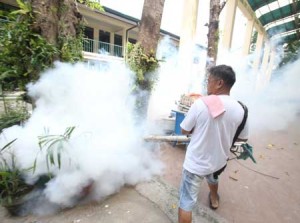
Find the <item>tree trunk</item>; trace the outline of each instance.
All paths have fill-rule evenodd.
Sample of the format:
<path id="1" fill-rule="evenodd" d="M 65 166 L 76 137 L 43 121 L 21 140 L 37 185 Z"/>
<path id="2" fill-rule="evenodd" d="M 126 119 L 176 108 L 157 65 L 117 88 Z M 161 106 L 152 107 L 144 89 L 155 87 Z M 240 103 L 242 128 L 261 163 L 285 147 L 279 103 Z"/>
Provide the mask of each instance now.
<path id="1" fill-rule="evenodd" d="M 82 16 L 79 12 L 78 8 L 77 7 L 77 3 L 73 0 L 60 0 L 60 8 L 59 17 L 60 23 L 58 26 L 58 33 L 63 37 L 65 37 L 70 36 L 75 38 L 79 34 L 78 32 L 78 28 L 82 18 Z"/>
<path id="2" fill-rule="evenodd" d="M 139 28 L 138 38 L 138 42 L 141 46 L 144 54 L 151 57 L 155 57 L 158 43 L 160 36 L 160 29 L 163 10 L 165 0 L 144 0 L 143 10 L 142 15 L 141 22 Z M 153 71 L 147 70 L 151 62 L 147 62 L 142 66 L 146 66 L 146 70 L 143 74 L 144 80 L 137 81 L 138 88 L 135 93 L 136 99 L 136 104 L 135 117 L 138 124 L 142 121 L 146 120 L 149 101 L 150 96 L 152 87 L 150 81 L 152 79 Z"/>
<path id="3" fill-rule="evenodd" d="M 51 0 L 45 1 L 35 0 L 31 0 L 32 7 L 35 21 L 36 22 L 33 28 L 35 30 L 43 36 L 48 42 L 58 46 L 59 42 L 59 38 L 70 37 L 76 37 L 78 33 L 78 27 L 80 23 L 82 17 L 77 8 L 76 2 L 73 0 Z"/>
<path id="4" fill-rule="evenodd" d="M 139 28 L 138 41 L 144 49 L 146 54 L 152 51 L 155 55 L 160 35 L 160 29 L 163 10 L 165 0 L 144 0 L 143 12 L 142 13 L 141 23 Z"/>
<path id="5" fill-rule="evenodd" d="M 58 31 L 59 15 L 58 17 L 59 0 L 47 1 L 31 0 L 31 4 L 34 16 L 35 23 L 33 29 L 39 33 L 50 43 L 56 45 L 57 43 Z"/>
<path id="6" fill-rule="evenodd" d="M 210 3 L 210 14 L 208 28 L 208 33 L 207 37 L 208 37 L 207 57 L 206 68 L 208 69 L 212 66 L 216 65 L 217 56 L 218 52 L 219 32 L 219 17 L 221 10 L 220 0 L 211 0 Z"/>

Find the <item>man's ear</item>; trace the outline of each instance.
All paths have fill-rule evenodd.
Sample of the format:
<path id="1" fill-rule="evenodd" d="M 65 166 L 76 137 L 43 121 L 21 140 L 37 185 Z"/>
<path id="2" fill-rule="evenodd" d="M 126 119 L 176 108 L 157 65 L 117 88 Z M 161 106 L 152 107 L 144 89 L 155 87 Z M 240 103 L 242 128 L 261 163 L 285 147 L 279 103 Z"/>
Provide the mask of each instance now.
<path id="1" fill-rule="evenodd" d="M 224 80 L 220 79 L 218 81 L 217 79 L 217 83 L 216 87 L 219 89 L 223 87 L 224 85 Z"/>

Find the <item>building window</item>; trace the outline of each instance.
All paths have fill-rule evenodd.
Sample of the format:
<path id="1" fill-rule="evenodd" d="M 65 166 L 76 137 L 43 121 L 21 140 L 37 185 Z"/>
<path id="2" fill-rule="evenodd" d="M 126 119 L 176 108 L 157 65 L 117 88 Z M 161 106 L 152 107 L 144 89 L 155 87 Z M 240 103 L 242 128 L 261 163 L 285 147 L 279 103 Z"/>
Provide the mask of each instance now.
<path id="1" fill-rule="evenodd" d="M 117 34 L 115 34 L 114 37 L 114 44 L 120 46 L 122 46 L 122 36 Z"/>
<path id="2" fill-rule="evenodd" d="M 114 56 L 122 57 L 123 55 L 122 44 L 123 40 L 122 42 L 122 36 L 117 34 L 115 34 L 114 37 Z"/>
<path id="3" fill-rule="evenodd" d="M 84 30 L 84 39 L 85 37 L 83 44 L 83 50 L 87 52 L 93 52 L 94 46 L 94 29 L 89 27 L 85 27 Z"/>
<path id="4" fill-rule="evenodd" d="M 110 43 L 110 32 L 105 32 L 107 31 L 100 30 L 99 33 L 99 41 L 107 43 Z"/>
<path id="5" fill-rule="evenodd" d="M 85 27 L 84 30 L 84 37 L 90 39 L 94 39 L 94 29 L 90 27 Z"/>
<path id="6" fill-rule="evenodd" d="M 105 32 L 107 31 L 100 30 L 99 33 L 99 53 L 104 54 L 109 54 L 110 52 L 110 32 Z"/>

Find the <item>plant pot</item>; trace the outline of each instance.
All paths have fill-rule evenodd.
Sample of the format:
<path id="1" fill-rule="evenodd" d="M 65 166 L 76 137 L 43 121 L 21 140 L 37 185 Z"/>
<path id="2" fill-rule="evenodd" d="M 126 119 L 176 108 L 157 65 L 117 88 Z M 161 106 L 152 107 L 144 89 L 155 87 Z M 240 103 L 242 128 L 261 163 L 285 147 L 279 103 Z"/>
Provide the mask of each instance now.
<path id="1" fill-rule="evenodd" d="M 26 216 L 32 213 L 36 206 L 38 205 L 36 201 L 42 196 L 43 196 L 43 191 L 47 182 L 51 179 L 51 176 L 45 175 L 41 175 L 37 181 L 34 185 L 26 185 L 27 188 L 22 191 L 22 194 L 18 194 L 18 196 L 14 198 L 13 198 L 12 202 L 3 202 L 2 200 L 2 206 L 5 207 L 8 212 L 11 216 Z"/>
<path id="2" fill-rule="evenodd" d="M 2 205 L 8 212 L 11 216 L 25 216 L 29 214 L 25 207 L 26 206 L 25 203 L 27 202 L 21 201 L 17 201 L 10 204 L 4 204 Z"/>
<path id="3" fill-rule="evenodd" d="M 43 189 L 32 189 L 34 190 L 30 191 L 22 197 L 14 200 L 9 204 L 2 204 L 3 208 L 4 206 L 8 212 L 11 216 L 21 216 L 23 217 L 33 213 L 33 210 L 39 205 L 37 201 L 38 201 L 39 198 L 43 196 Z"/>

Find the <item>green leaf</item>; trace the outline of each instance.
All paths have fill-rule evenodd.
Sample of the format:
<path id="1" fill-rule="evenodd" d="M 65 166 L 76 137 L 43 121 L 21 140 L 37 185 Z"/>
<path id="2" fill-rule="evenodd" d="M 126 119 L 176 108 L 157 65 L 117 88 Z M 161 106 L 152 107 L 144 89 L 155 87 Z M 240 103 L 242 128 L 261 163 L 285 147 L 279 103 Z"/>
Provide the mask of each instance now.
<path id="1" fill-rule="evenodd" d="M 17 140 L 17 138 L 13 140 L 7 144 L 0 150 L 1 152 L 7 148 L 13 143 Z"/>
<path id="2" fill-rule="evenodd" d="M 58 167 L 60 170 L 61 166 L 61 155 L 59 151 L 57 154 Z"/>
<path id="3" fill-rule="evenodd" d="M 50 164 L 55 165 L 54 156 L 52 150 L 49 154 L 49 156 Z"/>
<path id="4" fill-rule="evenodd" d="M 10 176 L 10 173 L 9 172 L 5 172 L 1 171 L 0 174 L 0 176 L 5 177 Z"/>
<path id="5" fill-rule="evenodd" d="M 35 173 L 37 161 L 37 158 L 35 158 L 32 169 L 33 171 L 33 173 Z"/>
<path id="6" fill-rule="evenodd" d="M 71 126 L 73 127 L 68 127 L 65 133 L 64 132 L 64 136 L 68 139 L 69 139 L 71 135 L 75 128 L 75 126 Z"/>
<path id="7" fill-rule="evenodd" d="M 51 140 L 51 144 L 47 147 L 47 151 L 52 151 L 50 150 L 54 149 L 54 145 L 61 141 L 61 138 L 57 138 L 59 139 L 55 139 Z"/>
<path id="8" fill-rule="evenodd" d="M 25 2 L 24 4 L 22 0 L 16 0 L 16 1 L 18 5 L 21 9 L 25 9 L 26 7 Z"/>
<path id="9" fill-rule="evenodd" d="M 61 158 L 65 143 L 67 143 L 71 136 L 75 128 L 76 127 L 72 126 L 66 128 L 64 134 L 62 135 L 48 135 L 38 136 L 39 144 L 41 150 L 45 148 L 46 150 L 46 162 L 48 171 L 50 170 L 50 166 L 48 165 L 58 165 L 59 170 L 60 169 L 62 165 Z M 57 162 L 56 163 L 55 158 L 57 158 Z"/>
<path id="10" fill-rule="evenodd" d="M 47 170 L 49 171 L 50 170 L 49 163 L 49 154 L 46 155 L 46 160 Z"/>

